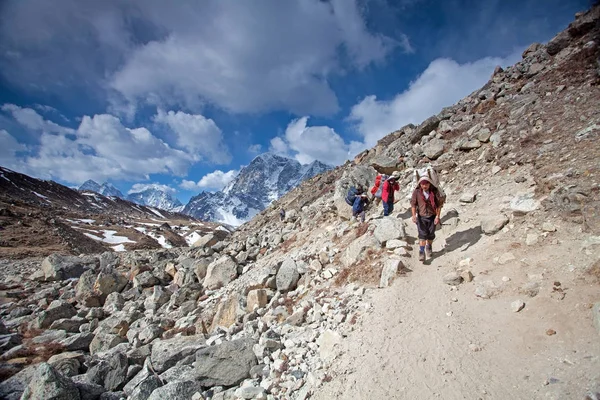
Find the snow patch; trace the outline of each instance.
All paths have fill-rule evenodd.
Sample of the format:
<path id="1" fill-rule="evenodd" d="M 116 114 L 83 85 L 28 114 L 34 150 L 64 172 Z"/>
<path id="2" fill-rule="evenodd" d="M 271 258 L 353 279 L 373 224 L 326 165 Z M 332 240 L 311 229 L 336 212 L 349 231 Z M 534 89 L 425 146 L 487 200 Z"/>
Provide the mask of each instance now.
<path id="1" fill-rule="evenodd" d="M 117 231 L 109 230 L 103 230 L 104 235 L 104 239 L 102 239 L 103 242 L 108 243 L 114 244 L 127 243 L 135 243 L 135 242 L 124 236 L 116 236 L 114 235 L 118 232 Z"/>
<path id="2" fill-rule="evenodd" d="M 122 252 L 126 251 L 126 250 L 123 244 L 118 244 L 120 245 L 112 246 L 112 247 L 114 251 L 118 252 Z"/>
<path id="3" fill-rule="evenodd" d="M 189 235 L 185 237 L 185 239 L 189 246 L 191 246 L 201 237 L 203 236 L 199 234 L 200 233 L 194 231 L 194 232 Z"/>
<path id="4" fill-rule="evenodd" d="M 157 210 L 150 207 L 147 208 L 156 215 L 164 219 L 166 218 Z"/>
<path id="5" fill-rule="evenodd" d="M 43 199 L 47 200 L 48 198 L 45 196 L 41 194 L 34 191 L 32 191 L 35 195 Z"/>

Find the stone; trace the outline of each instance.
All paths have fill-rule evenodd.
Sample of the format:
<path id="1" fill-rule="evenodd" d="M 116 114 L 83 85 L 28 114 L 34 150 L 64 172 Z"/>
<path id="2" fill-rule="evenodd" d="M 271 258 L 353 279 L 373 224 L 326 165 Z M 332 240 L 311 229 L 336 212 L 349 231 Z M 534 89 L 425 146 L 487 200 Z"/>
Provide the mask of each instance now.
<path id="1" fill-rule="evenodd" d="M 340 334 L 330 329 L 327 329 L 320 335 L 316 342 L 319 347 L 319 357 L 325 361 L 330 360 L 335 357 L 335 347 L 340 344 L 342 339 Z"/>
<path id="2" fill-rule="evenodd" d="M 476 194 L 474 194 L 470 192 L 464 192 L 459 199 L 460 202 L 463 203 L 472 203 L 474 202 L 476 198 Z"/>
<path id="3" fill-rule="evenodd" d="M 393 240 L 388 240 L 386 243 L 386 248 L 389 249 L 395 249 L 408 246 L 408 243 L 405 241 L 404 240 L 392 239 Z"/>
<path id="4" fill-rule="evenodd" d="M 376 225 L 372 235 L 376 238 L 379 243 L 383 244 L 390 240 L 398 239 L 402 239 L 406 238 L 405 225 L 401 218 L 397 218 L 392 217 L 390 218 L 384 218 L 372 221 L 372 223 Z"/>
<path id="5" fill-rule="evenodd" d="M 521 195 L 517 196 L 511 200 L 510 205 L 510 209 L 516 214 L 525 214 L 536 210 L 540 207 L 540 202 L 534 199 L 532 194 L 527 194 L 525 195 Z"/>
<path id="6" fill-rule="evenodd" d="M 456 272 L 450 272 L 443 277 L 443 282 L 448 285 L 455 286 L 456 286 L 462 283 L 463 279 L 463 277 Z"/>
<path id="7" fill-rule="evenodd" d="M 66 338 L 60 341 L 59 345 L 63 346 L 67 351 L 89 351 L 90 345 L 94 338 L 94 334 L 89 332 L 84 332 Z"/>
<path id="8" fill-rule="evenodd" d="M 237 277 L 237 263 L 232 257 L 225 255 L 214 261 L 208 265 L 206 275 L 203 282 L 204 287 L 211 290 L 219 288 L 226 285 Z"/>
<path id="9" fill-rule="evenodd" d="M 515 313 L 520 311 L 525 307 L 525 303 L 521 300 L 516 300 L 511 303 L 511 308 L 512 312 L 516 312 Z"/>
<path id="10" fill-rule="evenodd" d="M 282 263 L 276 276 L 276 280 L 277 290 L 282 291 L 287 291 L 295 289 L 299 279 L 300 275 L 297 269 L 296 262 L 288 256 Z"/>
<path id="11" fill-rule="evenodd" d="M 125 300 L 121 294 L 117 292 L 113 292 L 108 295 L 104 303 L 103 308 L 103 312 L 107 315 L 111 315 L 117 312 L 122 310 L 125 304 Z"/>
<path id="12" fill-rule="evenodd" d="M 516 258 L 512 253 L 508 252 L 507 253 L 503 253 L 498 259 L 498 263 L 501 265 L 504 265 L 515 260 L 516 260 Z"/>
<path id="13" fill-rule="evenodd" d="M 196 392 L 202 393 L 203 391 L 202 385 L 198 382 L 194 381 L 183 381 L 181 382 L 172 382 L 165 385 L 154 390 L 147 400 L 170 400 L 191 399 Z"/>
<path id="14" fill-rule="evenodd" d="M 520 292 L 530 297 L 534 297 L 538 295 L 540 288 L 540 284 L 537 282 L 528 282 L 520 288 Z"/>
<path id="15" fill-rule="evenodd" d="M 232 325 L 236 323 L 238 319 L 244 314 L 242 307 L 240 305 L 240 299 L 238 294 L 234 293 L 224 301 L 221 301 L 218 306 L 214 317 L 211 326 L 211 330 L 213 331 L 220 327 L 227 329 Z"/>
<path id="16" fill-rule="evenodd" d="M 432 160 L 436 159 L 444 153 L 445 141 L 440 139 L 434 138 L 427 143 L 423 148 L 423 152 L 426 157 Z"/>
<path id="17" fill-rule="evenodd" d="M 492 134 L 490 130 L 491 129 L 485 128 L 479 130 L 476 136 L 477 140 L 483 143 L 487 143 L 489 141 Z"/>
<path id="18" fill-rule="evenodd" d="M 78 382 L 74 382 L 80 394 L 81 400 L 95 400 L 100 398 L 102 394 L 103 394 L 107 391 L 103 386 L 96 384 L 80 381 L 76 381 Z"/>
<path id="19" fill-rule="evenodd" d="M 388 287 L 395 277 L 400 269 L 404 267 L 400 259 L 389 259 L 385 261 L 384 266 L 381 273 L 379 287 L 382 288 Z"/>
<path id="20" fill-rule="evenodd" d="M 349 244 L 345 250 L 342 256 L 341 260 L 343 264 L 347 267 L 356 263 L 363 259 L 366 255 L 368 250 L 380 247 L 380 243 L 377 238 L 371 235 L 362 235 Z M 390 219 L 396 219 L 395 217 Z"/>
<path id="21" fill-rule="evenodd" d="M 163 385 L 160 378 L 154 375 L 149 375 L 135 386 L 135 387 L 130 393 L 128 399 L 131 400 L 147 400 L 151 395 L 154 391 Z"/>
<path id="22" fill-rule="evenodd" d="M 79 333 L 79 327 L 88 321 L 82 318 L 78 319 L 71 319 L 63 318 L 65 319 L 60 319 L 53 322 L 50 326 L 50 330 L 63 330 L 67 332 L 74 333 Z M 73 317 L 76 318 L 78 317 Z"/>
<path id="23" fill-rule="evenodd" d="M 537 234 L 527 234 L 525 243 L 526 243 L 527 246 L 531 246 L 537 244 L 538 242 L 538 238 L 539 238 Z"/>
<path id="24" fill-rule="evenodd" d="M 96 273 L 92 270 L 86 270 L 80 277 L 76 285 L 75 290 L 75 298 L 77 302 L 87 307 L 98 307 L 101 305 L 100 298 L 98 294 L 94 292 L 94 284 L 97 277 Z"/>
<path id="25" fill-rule="evenodd" d="M 549 222 L 544 222 L 542 226 L 542 231 L 547 232 L 555 232 L 557 229 L 553 224 Z"/>
<path id="26" fill-rule="evenodd" d="M 236 397 L 244 399 L 255 399 L 264 396 L 266 393 L 265 389 L 261 387 L 249 386 L 243 386 L 237 389 L 236 389 L 234 393 Z"/>
<path id="27" fill-rule="evenodd" d="M 489 280 L 478 283 L 475 290 L 475 294 L 476 296 L 484 299 L 488 299 L 492 297 L 497 293 L 498 289 L 498 288 L 494 283 L 493 281 Z"/>
<path id="28" fill-rule="evenodd" d="M 250 371 L 252 367 L 258 364 L 252 347 L 257 343 L 251 339 L 237 339 L 239 340 L 227 341 L 217 345 L 198 350 L 196 353 L 196 368 L 199 375 L 198 382 L 206 387 L 217 386 L 230 386 L 237 385 L 250 376 Z"/>
<path id="29" fill-rule="evenodd" d="M 80 394 L 75 384 L 69 379 L 58 373 L 54 367 L 47 363 L 41 363 L 23 393 L 21 400 L 47 400 L 51 399 L 62 400 L 80 400 Z"/>
<path id="30" fill-rule="evenodd" d="M 463 270 L 460 274 L 460 275 L 465 282 L 469 282 L 473 281 L 474 275 L 473 277 L 473 273 L 469 270 Z"/>
<path id="31" fill-rule="evenodd" d="M 81 362 L 85 360 L 84 354 L 81 352 L 64 352 L 53 356 L 48 359 L 48 363 L 64 376 L 71 377 L 79 374 L 79 371 L 81 367 Z"/>
<path id="32" fill-rule="evenodd" d="M 487 235 L 492 235 L 497 233 L 509 223 L 509 218 L 503 214 L 499 215 L 485 218 L 481 221 L 481 228 L 483 233 Z"/>
<path id="33" fill-rule="evenodd" d="M 127 277 L 113 269 L 105 269 L 99 273 L 94 285 L 93 289 L 95 293 L 99 294 L 101 300 L 101 304 L 104 304 L 105 299 L 110 293 L 123 291 L 128 282 Z"/>
<path id="34" fill-rule="evenodd" d="M 192 244 L 192 247 L 198 247 L 200 248 L 211 247 L 216 244 L 220 241 L 218 237 L 215 234 L 209 233 L 201 237 Z"/>
<path id="35" fill-rule="evenodd" d="M 54 300 L 48 307 L 47 309 L 40 314 L 35 322 L 36 327 L 42 329 L 47 328 L 55 321 L 60 319 L 69 318 L 73 317 L 77 313 L 74 307 L 70 304 L 62 300 Z"/>
<path id="36" fill-rule="evenodd" d="M 546 48 L 547 53 L 552 56 L 558 54 L 562 50 L 568 46 L 570 41 L 570 37 L 567 31 L 562 31 L 547 43 Z"/>
<path id="37" fill-rule="evenodd" d="M 109 350 L 121 343 L 127 342 L 127 339 L 121 336 L 114 334 L 101 332 L 95 335 L 89 346 L 89 350 L 91 355 Z"/>
<path id="38" fill-rule="evenodd" d="M 101 385 L 109 391 L 114 391 L 123 386 L 126 382 L 128 366 L 128 360 L 126 355 L 120 352 L 113 352 L 110 356 L 105 359 L 101 359 L 95 364 L 90 367 L 86 373 L 89 382 Z"/>
<path id="39" fill-rule="evenodd" d="M 172 367 L 180 361 L 187 357 L 192 355 L 198 350 L 205 347 L 206 339 L 201 335 L 196 335 L 192 336 L 183 336 L 165 340 L 159 340 L 154 342 L 152 346 L 151 358 L 152 366 L 157 373 L 161 373 Z"/>
<path id="40" fill-rule="evenodd" d="M 159 279 L 154 276 L 151 271 L 145 271 L 133 277 L 133 287 L 140 287 L 144 288 L 151 287 L 160 283 Z"/>
<path id="41" fill-rule="evenodd" d="M 196 260 L 194 263 L 194 272 L 199 282 L 203 282 L 205 278 L 207 273 L 208 267 L 210 264 L 210 260 L 207 258 L 201 258 L 203 259 Z"/>
<path id="42" fill-rule="evenodd" d="M 268 303 L 268 295 L 266 289 L 255 289 L 257 290 L 252 290 L 248 293 L 247 298 L 247 304 L 246 308 L 248 312 L 252 311 L 256 308 L 261 308 L 265 307 Z"/>
<path id="43" fill-rule="evenodd" d="M 459 142 L 458 149 L 460 150 L 467 151 L 475 149 L 481 147 L 481 143 L 479 140 L 475 139 L 468 139 L 470 140 L 466 140 Z"/>
<path id="44" fill-rule="evenodd" d="M 165 290 L 162 286 L 156 285 L 153 289 L 153 293 L 149 296 L 148 296 L 144 302 L 144 306 L 146 310 L 150 310 L 155 311 L 168 302 L 170 298 L 171 293 Z"/>
<path id="45" fill-rule="evenodd" d="M 52 254 L 42 261 L 41 268 L 47 281 L 61 281 L 74 278 L 79 278 L 86 269 L 90 268 L 90 265 L 85 263 L 81 258 L 72 256 L 65 256 L 57 254 Z"/>

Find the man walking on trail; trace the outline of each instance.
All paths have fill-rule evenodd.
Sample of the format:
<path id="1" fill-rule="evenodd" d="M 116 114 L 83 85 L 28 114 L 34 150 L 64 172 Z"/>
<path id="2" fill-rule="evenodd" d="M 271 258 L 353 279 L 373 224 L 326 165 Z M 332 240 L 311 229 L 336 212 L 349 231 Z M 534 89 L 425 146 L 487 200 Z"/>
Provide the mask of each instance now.
<path id="1" fill-rule="evenodd" d="M 435 230 L 440 221 L 441 210 L 445 200 L 441 195 L 439 191 L 431 182 L 429 177 L 424 176 L 419 179 L 417 188 L 413 192 L 411 200 L 412 217 L 412 221 L 417 224 L 419 243 L 419 261 L 424 261 L 432 256 L 432 243 L 435 238 Z"/>
<path id="2" fill-rule="evenodd" d="M 283 222 L 285 218 L 285 211 L 282 207 L 280 210 L 280 221 L 282 221 Z"/>
<path id="3" fill-rule="evenodd" d="M 398 181 L 400 174 L 398 171 L 394 171 L 383 184 L 382 194 L 381 198 L 383 204 L 384 216 L 387 216 L 393 212 L 394 206 L 394 192 L 399 190 L 399 186 Z"/>
<path id="4" fill-rule="evenodd" d="M 369 201 L 368 200 L 367 195 L 363 193 L 364 194 L 357 195 L 353 204 L 352 210 L 352 214 L 353 218 L 360 218 L 360 222 L 363 223 L 365 222 L 365 212 Z"/>

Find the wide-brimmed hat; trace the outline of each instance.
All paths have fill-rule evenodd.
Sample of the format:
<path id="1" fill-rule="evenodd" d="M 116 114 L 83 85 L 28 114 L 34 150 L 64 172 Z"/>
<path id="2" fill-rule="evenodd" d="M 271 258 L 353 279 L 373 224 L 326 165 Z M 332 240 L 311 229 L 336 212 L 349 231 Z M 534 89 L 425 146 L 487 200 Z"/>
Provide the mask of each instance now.
<path id="1" fill-rule="evenodd" d="M 432 183 L 429 177 L 428 176 L 424 176 L 419 179 L 418 184 L 420 184 L 420 183 L 425 181 L 430 183 L 430 184 Z"/>
<path id="2" fill-rule="evenodd" d="M 400 177 L 400 172 L 398 171 L 394 171 L 389 177 L 388 179 L 393 179 L 398 180 Z"/>

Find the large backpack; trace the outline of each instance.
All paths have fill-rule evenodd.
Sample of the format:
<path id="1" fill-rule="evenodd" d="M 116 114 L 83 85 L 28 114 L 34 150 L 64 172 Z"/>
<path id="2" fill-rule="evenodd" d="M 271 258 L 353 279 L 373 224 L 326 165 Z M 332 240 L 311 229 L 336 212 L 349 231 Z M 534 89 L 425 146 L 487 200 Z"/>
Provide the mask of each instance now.
<path id="1" fill-rule="evenodd" d="M 375 183 L 372 189 L 371 188 L 371 193 L 377 198 L 381 198 L 382 194 L 383 184 L 388 178 L 388 175 L 384 174 L 378 174 L 375 180 Z"/>
<path id="2" fill-rule="evenodd" d="M 357 188 L 353 186 L 352 185 L 349 189 L 345 198 L 345 200 L 347 204 L 352 206 L 353 205 L 357 195 L 359 194 L 359 192 Z"/>
<path id="3" fill-rule="evenodd" d="M 441 197 L 445 199 L 446 195 L 440 183 L 436 170 L 432 166 L 428 162 L 425 166 L 419 169 L 415 169 L 413 177 L 413 188 L 417 188 L 419 179 L 423 176 L 427 176 L 430 180 L 432 185 L 437 189 Z"/>

